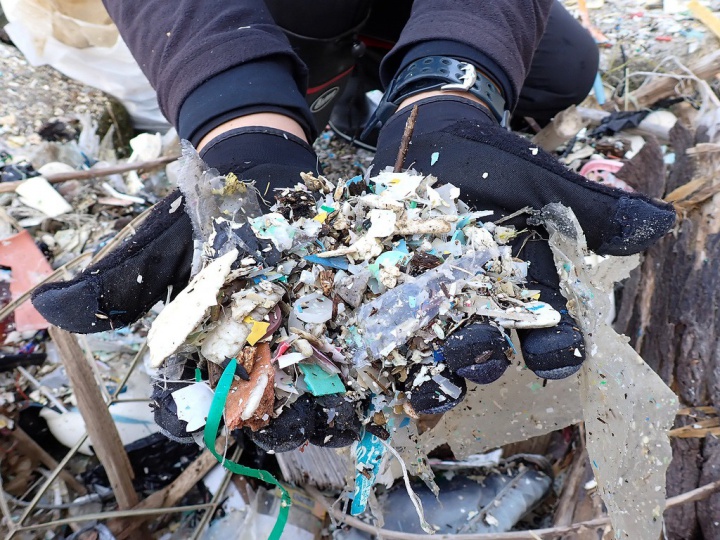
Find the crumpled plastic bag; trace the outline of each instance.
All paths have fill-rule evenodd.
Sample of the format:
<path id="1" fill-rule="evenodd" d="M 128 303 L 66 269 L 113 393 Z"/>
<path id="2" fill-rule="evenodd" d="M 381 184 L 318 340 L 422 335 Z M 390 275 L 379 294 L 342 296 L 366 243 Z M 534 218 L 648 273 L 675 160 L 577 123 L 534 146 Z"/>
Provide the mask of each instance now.
<path id="1" fill-rule="evenodd" d="M 156 93 L 132 56 L 100 0 L 0 0 L 4 12 L 9 22 L 4 29 L 32 66 L 49 65 L 65 75 L 82 83 L 99 89 L 117 98 L 128 111 L 136 128 L 151 131 L 165 131 L 170 127 L 159 108 Z"/>
<path id="2" fill-rule="evenodd" d="M 600 493 L 608 509 L 616 537 L 655 540 L 660 536 L 665 497 L 665 474 L 672 456 L 667 432 L 672 425 L 678 406 L 677 397 L 628 344 L 628 338 L 617 334 L 606 321 L 614 283 L 625 278 L 638 263 L 639 257 L 610 257 L 592 269 L 583 263 L 587 251 L 585 238 L 572 211 L 559 204 L 550 204 L 543 209 L 542 221 L 550 233 L 550 242 L 561 278 L 562 293 L 569 299 L 568 307 L 586 336 L 587 359 L 579 373 L 565 380 L 542 382 L 521 361 L 494 384 L 480 386 L 469 383 L 466 399 L 459 406 L 445 414 L 437 425 L 421 437 L 426 451 L 448 442 L 457 458 L 556 430 L 584 419 L 587 436 L 587 448 Z"/>

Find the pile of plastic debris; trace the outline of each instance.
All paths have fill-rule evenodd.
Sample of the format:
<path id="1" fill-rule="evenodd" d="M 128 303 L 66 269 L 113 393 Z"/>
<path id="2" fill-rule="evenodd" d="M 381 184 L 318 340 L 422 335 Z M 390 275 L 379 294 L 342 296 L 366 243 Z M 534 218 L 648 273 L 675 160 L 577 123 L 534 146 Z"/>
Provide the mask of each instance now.
<path id="1" fill-rule="evenodd" d="M 158 368 L 166 359 L 172 367 L 189 360 L 207 365 L 209 373 L 219 373 L 236 359 L 236 379 L 225 406 L 227 427 L 261 430 L 304 393 L 314 396 L 341 395 L 354 405 L 361 423 L 381 434 L 393 410 L 401 409 L 414 418 L 418 412 L 444 412 L 460 402 L 465 392 L 464 380 L 448 370 L 438 349 L 443 340 L 472 320 L 488 320 L 500 329 L 554 326 L 561 315 L 539 299 L 539 292 L 524 287 L 528 263 L 513 258 L 508 244 L 517 234 L 513 228 L 483 221 L 492 211 L 473 211 L 458 199 L 461 190 L 449 183 L 436 188 L 436 177 L 386 170 L 371 178 L 358 177 L 334 185 L 325 179 L 303 174 L 304 183 L 278 192 L 269 213 L 261 214 L 255 190 L 232 175 L 221 177 L 206 169 L 201 176 L 180 179 L 211 191 L 211 203 L 186 200 L 196 227 L 206 240 L 202 248 L 203 267 L 184 291 L 158 315 L 149 335 L 152 364 Z M 206 418 L 208 409 L 178 407 L 181 417 L 197 427 L 203 424 L 185 416 Z M 332 434 L 319 443 L 339 447 L 352 441 L 332 441 Z M 199 160 L 186 147 L 185 160 Z M 187 387 L 175 401 L 187 402 Z M 315 442 L 313 432 L 304 436 Z"/>

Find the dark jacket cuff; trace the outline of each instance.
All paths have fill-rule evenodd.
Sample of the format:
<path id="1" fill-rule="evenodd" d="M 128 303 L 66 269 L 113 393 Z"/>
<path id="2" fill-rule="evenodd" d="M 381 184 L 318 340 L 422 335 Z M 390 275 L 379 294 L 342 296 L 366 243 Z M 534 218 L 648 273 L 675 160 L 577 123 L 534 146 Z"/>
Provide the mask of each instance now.
<path id="1" fill-rule="evenodd" d="M 292 118 L 300 124 L 309 140 L 314 140 L 317 136 L 317 131 L 310 111 L 303 95 L 294 79 L 290 62 L 282 56 L 276 56 L 243 64 L 219 73 L 203 83 L 189 94 L 181 105 L 178 121 L 178 131 L 180 138 L 189 140 L 195 145 L 214 128 L 231 119 L 259 112 L 275 112 Z"/>

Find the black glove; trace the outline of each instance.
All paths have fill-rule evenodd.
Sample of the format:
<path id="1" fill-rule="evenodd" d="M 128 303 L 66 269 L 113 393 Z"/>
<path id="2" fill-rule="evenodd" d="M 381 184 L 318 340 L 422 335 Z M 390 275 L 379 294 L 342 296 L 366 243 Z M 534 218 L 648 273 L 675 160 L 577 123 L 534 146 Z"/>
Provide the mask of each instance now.
<path id="1" fill-rule="evenodd" d="M 172 204 L 182 195 L 176 190 L 157 205 L 135 234 L 95 265 L 91 266 L 71 281 L 50 283 L 37 288 L 32 297 L 33 306 L 51 323 L 72 333 L 94 333 L 131 324 L 147 312 L 156 303 L 167 299 L 170 286 L 172 299 L 188 284 L 193 253 L 193 233 L 190 219 L 180 206 Z M 270 128 L 241 128 L 223 134 L 202 150 L 201 156 L 209 166 L 217 169 L 222 175 L 232 171 L 241 179 L 253 180 L 262 194 L 268 182 L 274 187 L 290 187 L 300 180 L 299 172 L 317 171 L 317 158 L 309 145 L 296 137 Z"/>
<path id="2" fill-rule="evenodd" d="M 33 305 L 52 324 L 74 333 L 94 333 L 128 325 L 137 320 L 159 301 L 167 299 L 170 286 L 173 298 L 188 284 L 193 254 L 193 232 L 191 222 L 181 205 L 173 204 L 181 194 L 175 191 L 158 204 L 136 233 L 98 263 L 90 267 L 71 281 L 50 283 L 38 288 L 32 296 Z M 233 172 L 241 179 L 253 180 L 262 194 L 268 182 L 273 188 L 291 187 L 300 180 L 300 172 L 317 172 L 318 160 L 310 145 L 291 135 L 268 128 L 243 128 L 228 132 L 217 138 L 200 153 L 207 164 L 223 174 Z M 272 423 L 278 427 L 256 433 L 246 430 L 250 438 L 258 437 L 258 445 L 267 450 L 294 449 L 308 439 L 318 445 L 346 446 L 359 437 L 360 423 L 352 405 L 336 395 L 316 399 L 302 398 Z M 176 406 L 171 393 L 193 382 L 194 369 L 188 365 L 180 382 L 155 381 L 153 391 L 155 421 L 165 435 L 179 442 L 190 443 L 194 438 L 186 431 L 187 423 L 178 419 Z M 336 420 L 328 425 L 328 415 Z"/>
<path id="3" fill-rule="evenodd" d="M 628 193 L 589 181 L 566 168 L 550 155 L 530 142 L 501 128 L 484 107 L 466 99 L 448 96 L 424 99 L 418 102 L 418 115 L 404 165 L 424 174 L 433 174 L 442 183 L 451 183 L 461 189 L 460 199 L 482 210 L 494 210 L 494 220 L 529 206 L 537 210 L 552 202 L 559 202 L 573 209 L 586 236 L 589 248 L 601 255 L 629 255 L 643 251 L 671 229 L 676 218 L 672 206 L 635 193 Z M 583 336 L 568 313 L 565 300 L 559 291 L 559 280 L 544 229 L 528 226 L 527 215 L 509 221 L 519 229 L 531 229 L 513 241 L 513 255 L 530 262 L 527 287 L 541 291 L 540 299 L 558 310 L 563 317 L 556 327 L 518 331 L 526 366 L 542 378 L 557 379 L 569 376 L 578 370 L 585 357 Z M 452 374 L 449 379 L 464 390 L 465 384 L 460 376 L 481 384 L 496 381 L 510 364 L 507 353 L 508 342 L 498 329 L 485 322 L 477 322 L 462 329 L 448 338 L 439 351 Z M 395 163 L 406 121 L 413 107 L 408 107 L 389 121 L 381 130 L 374 164 L 376 172 Z M 457 404 L 463 396 L 450 403 L 437 401 L 437 383 L 429 381 L 411 393 L 411 403 L 417 412 L 441 412 Z M 431 165 L 431 156 L 438 152 L 436 164 Z"/>

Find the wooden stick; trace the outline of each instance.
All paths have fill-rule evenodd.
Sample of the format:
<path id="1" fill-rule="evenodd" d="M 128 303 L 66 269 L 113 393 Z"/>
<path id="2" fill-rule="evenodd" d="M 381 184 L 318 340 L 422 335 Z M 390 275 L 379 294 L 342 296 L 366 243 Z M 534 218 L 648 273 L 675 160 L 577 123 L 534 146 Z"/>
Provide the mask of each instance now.
<path id="1" fill-rule="evenodd" d="M 133 471 L 114 422 L 100 392 L 92 370 L 74 336 L 58 327 L 51 326 L 48 331 L 58 349 L 72 387 L 78 407 L 85 422 L 87 430 L 95 452 L 105 469 L 120 509 L 133 508 L 138 502 L 138 497 L 132 485 Z"/>
<path id="2" fill-rule="evenodd" d="M 429 537 L 424 534 L 408 533 L 379 528 L 364 522 L 357 518 L 345 514 L 336 508 L 315 488 L 311 486 L 304 486 L 305 491 L 317 502 L 336 520 L 358 529 L 378 536 L 382 538 L 397 540 L 426 540 L 430 537 L 434 540 L 536 540 L 540 538 L 555 538 L 584 529 L 593 529 L 608 526 L 611 522 L 608 516 L 564 526 L 533 530 L 498 533 L 460 534 L 439 534 Z M 705 499 L 720 489 L 720 481 L 716 481 L 693 490 L 666 500 L 666 509 L 683 504 Z"/>
<path id="3" fill-rule="evenodd" d="M 53 469 L 58 466 L 58 462 L 48 453 L 21 428 L 16 426 L 11 435 L 22 449 L 22 452 L 27 455 L 32 459 L 39 461 L 49 469 Z M 86 487 L 67 471 L 63 470 L 60 473 L 60 478 L 74 491 L 79 495 L 83 495 L 87 494 Z"/>
<path id="4" fill-rule="evenodd" d="M 104 177 L 136 170 L 148 170 L 160 167 L 177 160 L 180 156 L 175 155 L 173 156 L 166 156 L 151 160 L 140 162 L 126 163 L 105 168 L 74 171 L 65 173 L 60 173 L 44 176 L 47 181 L 51 183 L 58 183 L 73 180 L 86 180 Z M 0 183 L 0 193 L 14 192 L 15 190 L 24 180 Z"/>
<path id="5" fill-rule="evenodd" d="M 704 24 L 714 33 L 716 37 L 720 38 L 720 19 L 709 9 L 701 4 L 696 0 L 691 0 L 688 5 L 688 8 L 695 18 L 699 20 Z"/>
<path id="6" fill-rule="evenodd" d="M 132 508 L 135 510 L 171 507 L 178 503 L 192 487 L 196 485 L 214 466 L 218 464 L 217 459 L 206 449 L 195 461 L 191 464 L 171 483 L 161 490 L 155 492 Z M 143 523 L 157 516 L 148 516 L 144 518 L 138 517 L 132 520 L 120 519 L 109 521 L 108 526 L 118 540 L 127 539 Z M 219 437 L 216 441 L 216 451 L 221 452 L 225 443 L 225 437 Z"/>
<path id="7" fill-rule="evenodd" d="M 410 115 L 406 122 L 398 154 L 394 168 L 394 172 L 401 172 L 404 161 L 406 157 L 411 138 L 413 133 L 418 112 L 418 106 L 414 105 Z"/>
<path id="8" fill-rule="evenodd" d="M 574 511 L 585 470 L 585 462 L 588 458 L 583 445 L 577 452 L 564 482 L 561 496 L 557 505 L 553 522 L 553 526 L 566 526 L 572 524 Z"/>

